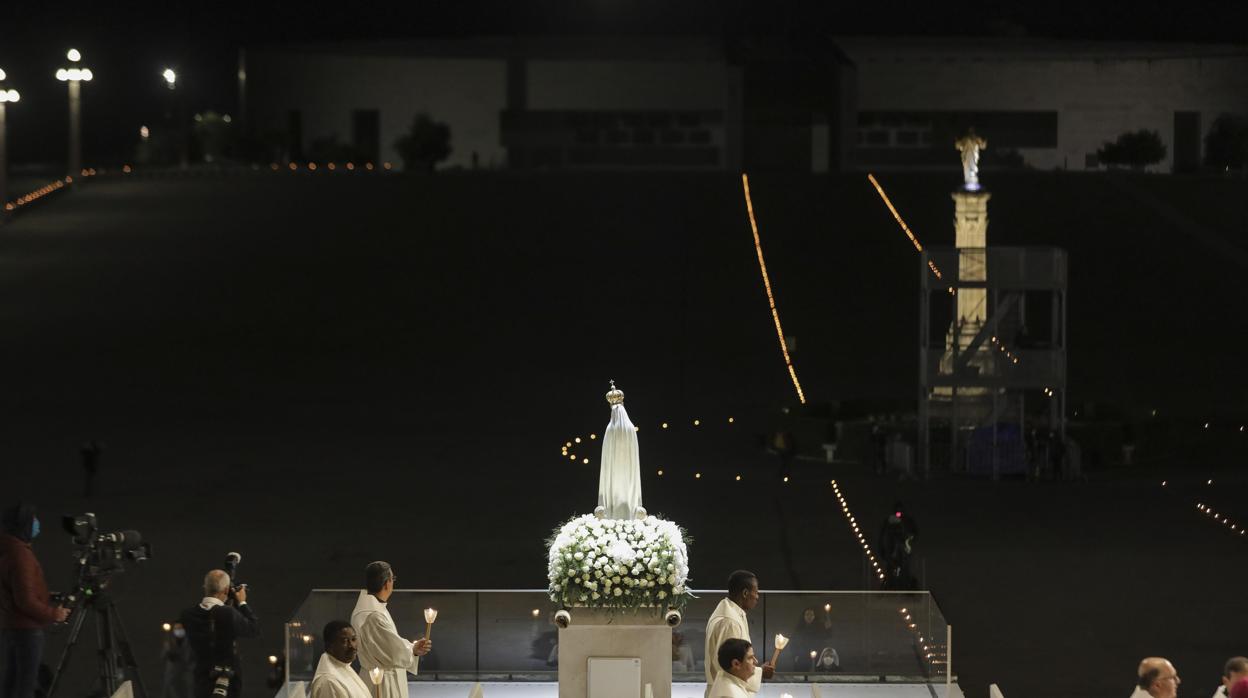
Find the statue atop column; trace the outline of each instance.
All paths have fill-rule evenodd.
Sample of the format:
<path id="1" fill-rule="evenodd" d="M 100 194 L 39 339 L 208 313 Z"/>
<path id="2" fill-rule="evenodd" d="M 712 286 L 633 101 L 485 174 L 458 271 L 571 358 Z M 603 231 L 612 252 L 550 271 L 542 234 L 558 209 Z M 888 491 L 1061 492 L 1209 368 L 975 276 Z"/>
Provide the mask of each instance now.
<path id="1" fill-rule="evenodd" d="M 954 145 L 960 152 L 964 178 L 964 189 L 968 191 L 976 191 L 981 189 L 978 178 L 979 153 L 987 144 L 986 140 L 976 134 L 974 128 L 970 128 L 967 134 L 956 141 Z"/>

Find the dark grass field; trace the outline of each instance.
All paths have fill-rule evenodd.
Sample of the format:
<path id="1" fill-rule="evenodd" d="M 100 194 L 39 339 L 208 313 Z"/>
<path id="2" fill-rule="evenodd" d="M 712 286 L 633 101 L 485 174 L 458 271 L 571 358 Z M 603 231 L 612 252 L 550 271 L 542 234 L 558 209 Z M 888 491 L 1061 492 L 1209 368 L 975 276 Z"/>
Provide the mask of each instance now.
<path id="1" fill-rule="evenodd" d="M 1235 250 L 1248 251 L 1245 181 L 1016 173 L 991 177 L 991 243 L 1056 245 L 1070 250 L 1070 398 L 1140 415 L 1158 408 L 1161 447 L 1140 453 L 1147 470 L 1094 470 L 1088 483 L 1062 485 L 953 479 L 896 485 L 852 464 L 803 463 L 790 484 L 779 483 L 756 438 L 793 399 L 761 289 L 738 178 L 724 175 L 607 175 L 392 177 L 303 176 L 284 174 L 186 180 L 102 180 L 42 203 L 0 228 L 0 446 L 4 499 L 31 498 L 50 514 L 94 510 L 107 529 L 138 528 L 156 545 L 156 559 L 116 581 L 149 685 L 159 684 L 158 625 L 197 600 L 198 579 L 229 550 L 239 550 L 268 638 L 250 645 L 249 693 L 263 693 L 261 657 L 275 651 L 280 624 L 312 587 L 355 587 L 363 564 L 379 557 L 394 561 L 407 587 L 534 587 L 544 585 L 543 539 L 558 522 L 595 504 L 597 466 L 561 459 L 560 444 L 606 426 L 606 379 L 620 383 L 641 440 L 647 506 L 690 528 L 694 585 L 718 588 L 733 567 L 753 567 L 769 588 L 861 588 L 863 564 L 826 484 L 839 477 L 861 521 L 876 521 L 902 496 L 921 522 L 925 577 L 956 631 L 955 663 L 970 696 L 999 681 L 1008 696 L 1097 696 L 1127 691 L 1139 656 L 1173 656 L 1191 695 L 1212 689 L 1224 658 L 1248 651 L 1234 620 L 1243 614 L 1244 542 L 1194 511 L 1197 499 L 1248 521 L 1241 499 L 1245 445 L 1234 425 L 1244 414 L 1245 269 Z M 757 176 L 750 179 L 769 266 L 799 375 L 812 401 L 914 397 L 919 260 L 863 177 Z M 882 175 L 880 180 L 925 245 L 953 242 L 948 176 Z M 37 546 L 53 587 L 67 584 L 71 563 L 67 538 L 47 524 Z M 77 446 L 90 437 L 105 442 L 98 496 L 84 500 Z M 90 682 L 90 656 L 76 657 L 76 694 Z"/>

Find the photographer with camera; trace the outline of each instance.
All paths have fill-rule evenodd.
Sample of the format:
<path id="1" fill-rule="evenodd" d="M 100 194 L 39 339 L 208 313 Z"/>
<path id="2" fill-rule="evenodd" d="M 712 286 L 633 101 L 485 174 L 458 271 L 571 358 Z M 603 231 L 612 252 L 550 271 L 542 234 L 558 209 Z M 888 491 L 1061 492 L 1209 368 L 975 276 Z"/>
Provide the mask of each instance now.
<path id="1" fill-rule="evenodd" d="M 215 568 L 206 574 L 204 580 L 204 597 L 198 605 L 183 612 L 179 620 L 186 629 L 194 658 L 194 698 L 239 698 L 242 689 L 241 664 L 238 648 L 238 639 L 259 637 L 259 621 L 247 602 L 247 587 L 243 585 L 231 588 L 230 574 Z"/>
<path id="2" fill-rule="evenodd" d="M 31 541 L 40 534 L 40 524 L 33 506 L 21 504 L 5 508 L 2 516 L 3 534 L 0 538 L 0 659 L 2 671 L 0 682 L 0 698 L 33 698 L 44 645 L 44 628 L 53 623 L 65 621 L 70 612 L 66 607 L 52 605 L 42 569 L 31 548 Z"/>

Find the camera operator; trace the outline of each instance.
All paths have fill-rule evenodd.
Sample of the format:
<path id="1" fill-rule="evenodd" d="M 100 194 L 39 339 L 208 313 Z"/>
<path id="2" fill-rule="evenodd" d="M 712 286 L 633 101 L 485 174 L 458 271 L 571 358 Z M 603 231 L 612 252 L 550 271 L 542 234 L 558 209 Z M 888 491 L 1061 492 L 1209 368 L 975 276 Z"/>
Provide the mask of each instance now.
<path id="1" fill-rule="evenodd" d="M 52 605 L 41 567 L 31 548 L 31 541 L 40 534 L 40 524 L 32 505 L 16 505 L 5 509 L 2 518 L 4 535 L 0 537 L 0 659 L 1 665 L 0 698 L 33 698 L 44 645 L 44 628 L 52 623 L 65 621 L 70 609 Z"/>
<path id="2" fill-rule="evenodd" d="M 198 605 L 183 612 L 179 620 L 186 629 L 194 658 L 194 698 L 212 698 L 214 691 L 218 697 L 238 698 L 241 694 L 242 681 L 237 640 L 259 636 L 259 621 L 247 602 L 247 590 L 245 585 L 232 589 L 230 577 L 226 572 L 216 569 L 207 573 L 204 579 L 204 597 Z"/>

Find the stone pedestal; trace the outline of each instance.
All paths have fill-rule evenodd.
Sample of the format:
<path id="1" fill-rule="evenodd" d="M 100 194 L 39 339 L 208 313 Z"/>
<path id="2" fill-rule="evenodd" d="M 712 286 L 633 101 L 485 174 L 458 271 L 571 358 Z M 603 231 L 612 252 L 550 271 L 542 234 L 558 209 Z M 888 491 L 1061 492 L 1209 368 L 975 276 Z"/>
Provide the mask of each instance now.
<path id="1" fill-rule="evenodd" d="M 672 684 L 672 628 L 665 623 L 662 609 L 643 609 L 635 614 L 630 611 L 616 611 L 612 614 L 603 609 L 572 608 L 570 626 L 558 630 L 559 698 L 588 698 L 588 667 L 590 658 L 638 658 L 641 662 L 641 681 L 632 695 L 641 696 L 646 684 L 651 684 L 654 698 L 671 698 Z"/>

